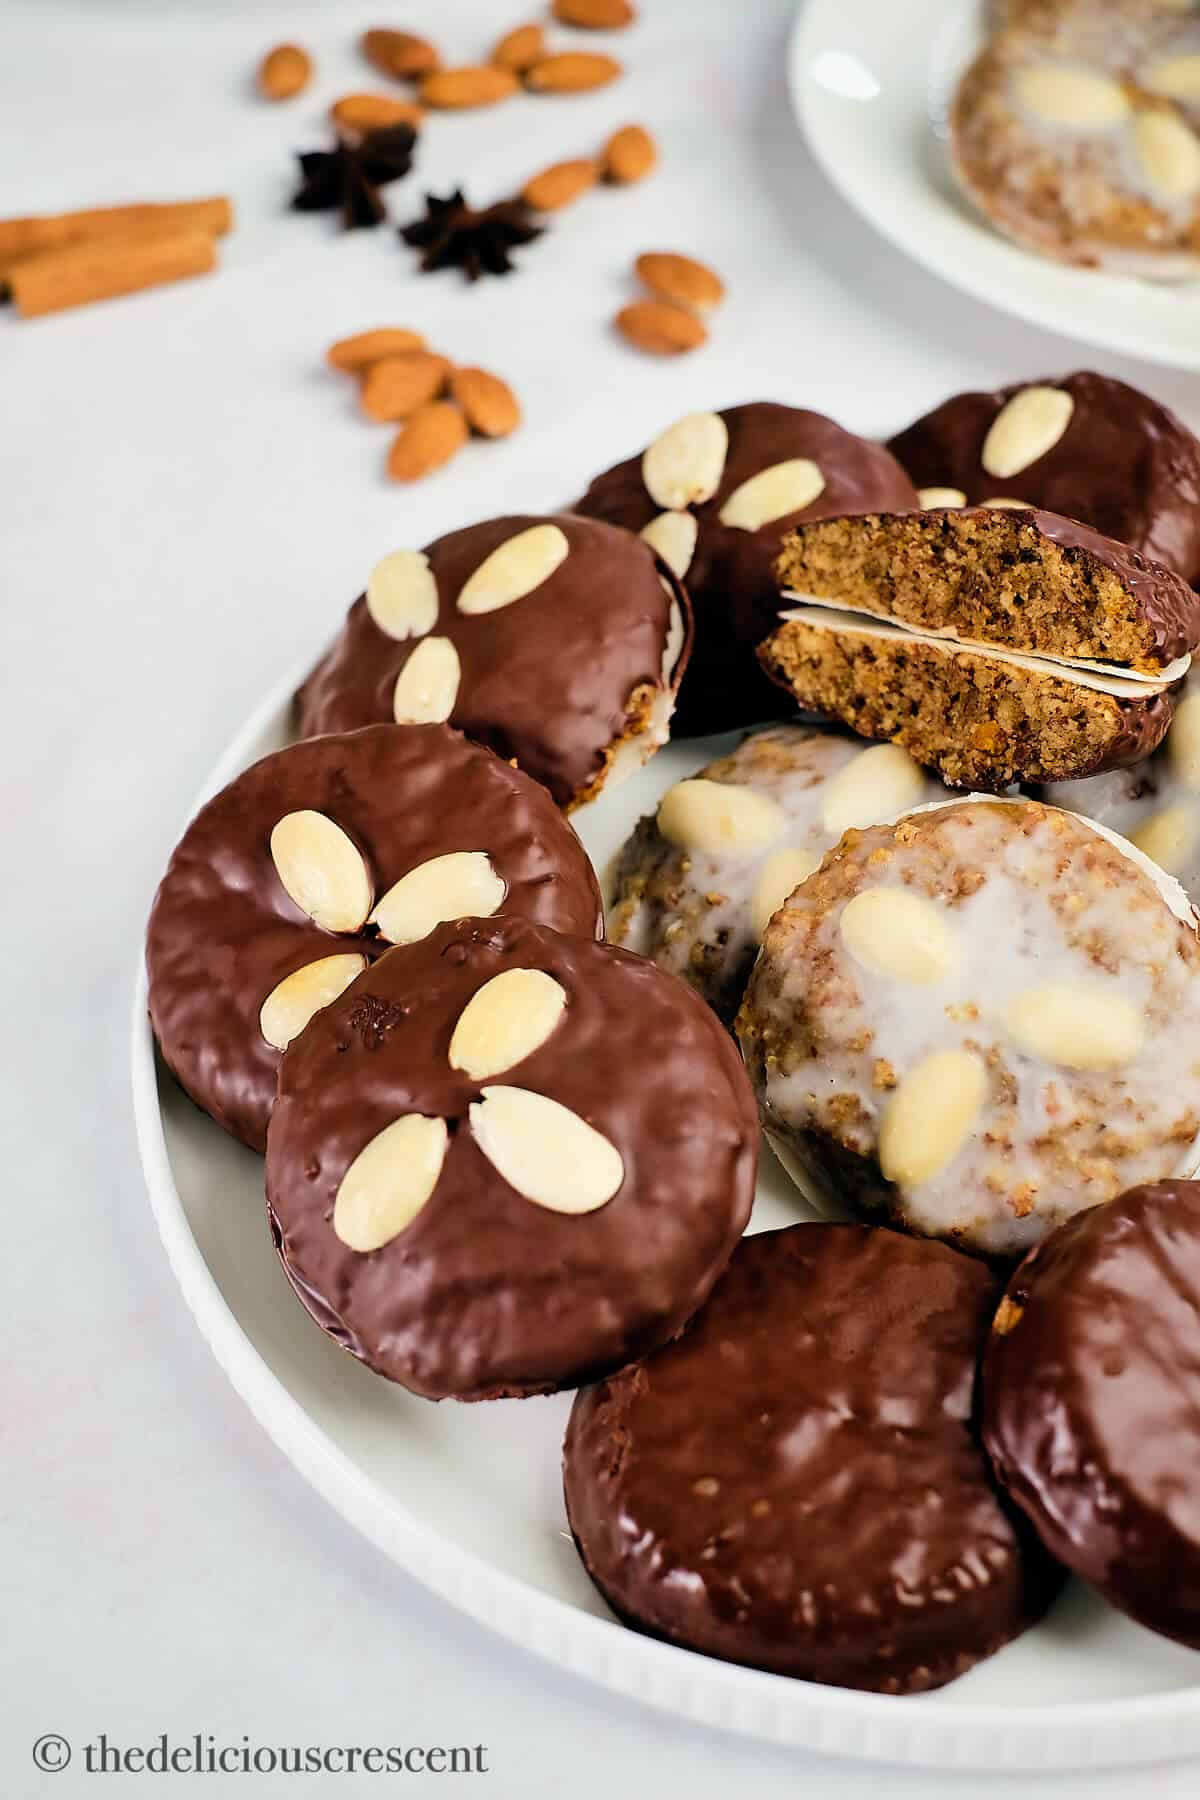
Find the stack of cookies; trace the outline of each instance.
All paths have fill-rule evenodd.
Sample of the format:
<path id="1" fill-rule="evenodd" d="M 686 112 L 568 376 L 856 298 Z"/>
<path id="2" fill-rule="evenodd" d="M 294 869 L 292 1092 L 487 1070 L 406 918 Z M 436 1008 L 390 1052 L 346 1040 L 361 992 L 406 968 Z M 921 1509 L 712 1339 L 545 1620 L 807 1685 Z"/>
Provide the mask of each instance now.
<path id="1" fill-rule="evenodd" d="M 883 446 L 814 413 L 768 402 L 690 414 L 592 484 L 572 513 L 500 517 L 385 556 L 296 698 L 296 741 L 242 773 L 191 822 L 164 875 L 148 928 L 150 1014 L 164 1061 L 199 1107 L 265 1159 L 265 1217 L 287 1282 L 318 1327 L 368 1367 L 426 1399 L 491 1400 L 579 1388 L 565 1445 L 566 1512 L 586 1568 L 618 1616 L 636 1628 L 718 1657 L 812 1680 L 902 1695 L 948 1682 L 1034 1624 L 1072 1568 L 1143 1623 L 1200 1648 L 1200 1523 L 1176 1505 L 1175 1471 L 1200 1465 L 1200 1365 L 1190 1341 L 1200 1282 L 1200 934 L 1188 890 L 1200 880 L 1200 700 L 1185 689 L 1200 627 L 1200 445 L 1168 411 L 1115 380 L 1080 374 L 950 399 Z M 570 820 L 665 744 L 736 729 L 742 737 L 706 746 L 624 845 L 606 925 L 597 879 Z M 748 1236 L 762 1132 L 823 1221 Z"/>

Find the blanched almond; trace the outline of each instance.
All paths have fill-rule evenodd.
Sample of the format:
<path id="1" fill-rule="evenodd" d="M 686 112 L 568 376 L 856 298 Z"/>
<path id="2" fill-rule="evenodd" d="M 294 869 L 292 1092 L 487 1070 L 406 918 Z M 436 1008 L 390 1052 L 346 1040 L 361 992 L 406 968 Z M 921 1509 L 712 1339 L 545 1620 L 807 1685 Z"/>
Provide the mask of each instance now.
<path id="1" fill-rule="evenodd" d="M 698 538 L 698 521 L 690 512 L 668 510 L 658 515 L 639 534 L 652 548 L 680 580 L 684 580 L 693 559 Z"/>
<path id="2" fill-rule="evenodd" d="M 491 105 L 506 99 L 519 91 L 520 83 L 516 75 L 510 70 L 490 65 L 469 65 L 456 68 L 437 70 L 422 80 L 419 96 L 425 105 L 441 110 L 462 110 Z"/>
<path id="3" fill-rule="evenodd" d="M 424 637 L 398 673 L 393 692 L 393 716 L 397 723 L 423 724 L 445 722 L 453 711 L 461 678 L 461 663 L 453 641 L 444 637 Z"/>
<path id="4" fill-rule="evenodd" d="M 548 580 L 568 557 L 570 545 L 566 535 L 557 524 L 546 523 L 527 528 L 504 541 L 476 569 L 463 585 L 457 600 L 458 610 L 468 616 L 493 612 L 524 598 Z"/>
<path id="5" fill-rule="evenodd" d="M 619 312 L 615 322 L 618 330 L 637 350 L 656 355 L 675 355 L 699 349 L 707 340 L 708 334 L 702 322 L 692 312 L 660 300 L 632 302 Z"/>
<path id="6" fill-rule="evenodd" d="M 327 361 L 333 367 L 344 372 L 357 373 L 386 357 L 425 349 L 425 339 L 420 333 L 404 328 L 378 328 L 339 340 L 327 351 Z"/>
<path id="7" fill-rule="evenodd" d="M 652 172 L 658 161 L 658 151 L 654 139 L 644 127 L 634 124 L 621 128 L 609 139 L 600 157 L 604 178 L 614 184 L 629 185 L 640 181 Z"/>
<path id="8" fill-rule="evenodd" d="M 810 459 L 796 458 L 768 467 L 741 484 L 726 500 L 719 514 L 722 525 L 753 532 L 808 507 L 824 492 L 825 482 L 821 468 Z"/>
<path id="9" fill-rule="evenodd" d="M 988 475 L 1000 480 L 1006 480 L 1022 472 L 1050 451 L 1063 437 L 1074 411 L 1074 398 L 1063 389 L 1034 385 L 1023 389 L 1011 398 L 996 417 L 988 431 L 981 452 L 981 465 Z"/>
<path id="10" fill-rule="evenodd" d="M 411 79 L 425 75 L 440 66 L 440 56 L 435 46 L 428 40 L 415 34 L 391 29 L 371 29 L 364 33 L 360 44 L 368 61 L 381 72 L 396 79 Z"/>
<path id="11" fill-rule="evenodd" d="M 508 1086 L 484 1087 L 482 1099 L 469 1107 L 470 1130 L 480 1150 L 510 1187 L 532 1203 L 563 1214 L 584 1214 L 598 1209 L 612 1199 L 625 1179 L 622 1158 L 614 1145 L 579 1116 L 543 1094 Z"/>
<path id="12" fill-rule="evenodd" d="M 710 500 L 721 483 L 728 451 L 728 429 L 720 413 L 689 413 L 662 432 L 644 451 L 641 468 L 644 486 L 655 503 L 666 510 L 678 510 Z"/>
<path id="13" fill-rule="evenodd" d="M 370 912 L 373 897 L 371 878 L 360 850 L 336 821 L 316 810 L 302 809 L 285 814 L 272 829 L 269 842 L 270 855 L 283 889 L 298 907 L 324 929 L 333 932 L 353 932 L 359 930 Z"/>
<path id="14" fill-rule="evenodd" d="M 799 848 L 778 850 L 767 857 L 757 882 L 751 905 L 751 921 L 756 941 L 761 941 L 770 920 L 792 893 L 819 865 L 821 858 L 818 853 Z"/>
<path id="15" fill-rule="evenodd" d="M 392 422 L 407 418 L 443 394 L 453 368 L 447 358 L 427 350 L 414 350 L 387 357 L 371 364 L 364 373 L 360 393 L 361 408 L 371 418 L 381 422 Z"/>
<path id="16" fill-rule="evenodd" d="M 368 579 L 365 598 L 367 610 L 375 624 L 388 636 L 398 641 L 426 635 L 436 625 L 439 606 L 437 585 L 427 556 L 421 551 L 399 550 L 384 557 L 375 565 Z"/>
<path id="17" fill-rule="evenodd" d="M 317 1012 L 337 999 L 367 966 L 366 959 L 362 954 L 337 954 L 310 962 L 280 981 L 263 1002 L 260 1012 L 260 1031 L 267 1042 L 282 1051 L 298 1036 Z"/>
<path id="18" fill-rule="evenodd" d="M 918 804 L 924 790 L 924 775 L 914 760 L 899 745 L 879 744 L 861 752 L 826 783 L 822 807 L 822 823 L 827 831 L 840 835 L 848 829 L 862 829 L 895 817 Z"/>
<path id="19" fill-rule="evenodd" d="M 419 408 L 408 418 L 392 444 L 387 466 L 390 477 L 396 481 L 409 482 L 421 479 L 446 463 L 468 442 L 470 434 L 466 418 L 459 406 L 448 401 L 437 401 Z"/>
<path id="20" fill-rule="evenodd" d="M 988 1075 L 982 1060 L 966 1050 L 949 1050 L 930 1054 L 902 1079 L 887 1105 L 880 1129 L 879 1160 L 885 1179 L 910 1189 L 940 1173 L 956 1156 L 967 1139 L 987 1095 Z"/>
<path id="21" fill-rule="evenodd" d="M 409 1113 L 380 1131 L 352 1161 L 338 1188 L 333 1211 L 333 1230 L 337 1237 L 351 1249 L 365 1254 L 383 1247 L 409 1226 L 433 1194 L 447 1154 L 448 1134 L 445 1120 Z"/>
<path id="22" fill-rule="evenodd" d="M 495 439 L 510 435 L 521 422 L 521 407 L 511 388 L 498 376 L 478 367 L 464 367 L 454 371 L 451 378 L 451 393 L 463 411 L 472 430 L 484 437 Z"/>
<path id="23" fill-rule="evenodd" d="M 635 271 L 641 279 L 659 298 L 694 311 L 707 312 L 719 305 L 725 297 L 725 285 L 715 271 L 696 259 L 679 253 L 665 252 L 652 252 L 640 254 L 635 263 Z"/>
<path id="24" fill-rule="evenodd" d="M 448 1054 L 451 1067 L 462 1071 L 475 1081 L 485 1081 L 516 1066 L 544 1044 L 554 1032 L 566 1008 L 567 996 L 559 981 L 539 969 L 513 968 L 496 975 L 477 991 L 461 1013 L 453 1031 Z"/>
<path id="25" fill-rule="evenodd" d="M 773 799 L 749 787 L 699 777 L 679 781 L 662 797 L 657 814 L 658 831 L 667 841 L 684 849 L 719 855 L 746 856 L 757 854 L 781 836 L 787 827 L 787 817 Z"/>
<path id="26" fill-rule="evenodd" d="M 459 851 L 429 859 L 400 878 L 379 901 L 369 918 L 388 942 L 397 945 L 415 943 L 428 935 L 441 923 L 462 918 L 482 918 L 494 915 L 503 903 L 508 889 L 486 853 Z"/>
<path id="27" fill-rule="evenodd" d="M 958 968 L 962 949 L 943 909 L 924 896 L 901 887 L 882 887 L 865 889 L 852 897 L 843 909 L 839 925 L 840 938 L 858 965 L 885 979 L 920 986 L 942 983 Z"/>
<path id="28" fill-rule="evenodd" d="M 524 77 L 526 86 L 533 91 L 552 94 L 588 91 L 610 83 L 623 73 L 622 65 L 611 56 L 590 52 L 565 52 L 544 57 L 527 70 Z"/>
<path id="29" fill-rule="evenodd" d="M 521 197 L 528 206 L 538 211 L 547 212 L 559 210 L 570 204 L 593 186 L 597 178 L 597 165 L 592 159 L 575 159 L 552 165 L 528 180 L 522 190 Z"/>
<path id="30" fill-rule="evenodd" d="M 1027 1054 L 1055 1065 L 1081 1071 L 1104 1071 L 1119 1067 L 1135 1058 L 1144 1040 L 1145 1028 L 1142 1012 L 1120 993 L 1097 986 L 1087 987 L 1064 984 L 1050 984 L 1020 993 L 1007 1008 L 1007 1024 L 1012 1037 Z"/>
<path id="31" fill-rule="evenodd" d="M 1190 790 L 1200 793 L 1200 693 L 1194 693 L 1182 701 L 1176 709 L 1167 741 L 1169 759 L 1175 772 Z"/>

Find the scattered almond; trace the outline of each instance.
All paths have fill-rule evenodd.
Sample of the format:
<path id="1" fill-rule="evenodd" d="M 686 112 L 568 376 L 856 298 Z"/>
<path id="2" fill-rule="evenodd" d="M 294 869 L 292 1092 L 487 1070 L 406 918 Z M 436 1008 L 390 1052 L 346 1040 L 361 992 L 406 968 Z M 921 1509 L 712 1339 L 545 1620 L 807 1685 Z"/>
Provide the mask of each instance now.
<path id="1" fill-rule="evenodd" d="M 334 102 L 329 112 L 334 123 L 343 130 L 364 134 L 407 123 L 418 130 L 425 119 L 425 110 L 417 103 L 374 93 L 360 92 L 346 95 Z"/>
<path id="2" fill-rule="evenodd" d="M 650 290 L 659 298 L 698 312 L 707 312 L 719 305 L 725 297 L 725 286 L 719 276 L 708 266 L 690 257 L 675 253 L 643 253 L 635 262 L 636 273 Z"/>
<path id="3" fill-rule="evenodd" d="M 658 160 L 658 152 L 654 139 L 644 127 L 634 124 L 619 129 L 609 140 L 601 154 L 601 168 L 605 179 L 613 183 L 627 185 L 639 182 L 652 172 Z"/>
<path id="4" fill-rule="evenodd" d="M 669 355 L 678 354 L 698 348 L 706 342 L 708 334 L 706 328 L 693 312 L 661 300 L 645 300 L 632 303 L 621 310 L 616 317 L 616 326 L 629 342 L 637 348 L 652 354 Z"/>
<path id="5" fill-rule="evenodd" d="M 527 87 L 536 92 L 559 94 L 582 92 L 603 86 L 618 78 L 623 72 L 622 65 L 615 59 L 604 54 L 589 52 L 565 52 L 544 57 L 527 70 L 524 78 Z"/>
<path id="6" fill-rule="evenodd" d="M 502 379 L 479 367 L 458 368 L 451 377 L 451 394 L 462 409 L 471 428 L 483 437 L 498 438 L 511 434 L 521 422 L 521 408 L 513 391 Z"/>
<path id="7" fill-rule="evenodd" d="M 313 72 L 313 63 L 308 53 L 300 46 L 293 44 L 282 44 L 269 51 L 261 63 L 257 73 L 257 83 L 260 93 L 266 98 L 273 101 L 287 100 L 299 94 L 310 82 Z"/>
<path id="8" fill-rule="evenodd" d="M 584 158 L 566 161 L 553 165 L 527 181 L 521 192 L 521 197 L 527 205 L 537 211 L 548 212 L 559 210 L 572 203 L 593 185 L 597 178 L 597 166 L 593 160 Z"/>
<path id="9" fill-rule="evenodd" d="M 372 363 L 364 373 L 360 396 L 362 407 L 369 417 L 385 423 L 407 418 L 443 394 L 451 372 L 451 365 L 445 357 L 424 349 L 403 352 Z"/>
<path id="10" fill-rule="evenodd" d="M 437 70 L 424 78 L 419 90 L 422 103 L 437 109 L 461 110 L 494 104 L 508 98 L 519 90 L 519 80 L 511 70 L 489 65 L 468 65 L 456 68 Z"/>
<path id="11" fill-rule="evenodd" d="M 326 360 L 333 367 L 344 372 L 358 373 L 384 358 L 425 349 L 425 339 L 420 333 L 404 328 L 377 328 L 342 339 L 333 344 L 326 353 Z"/>
<path id="12" fill-rule="evenodd" d="M 554 17 L 561 23 L 585 29 L 619 29 L 631 25 L 636 19 L 636 11 L 630 0 L 553 0 L 552 11 Z"/>
<path id="13" fill-rule="evenodd" d="M 396 79 L 413 79 L 421 77 L 440 67 L 441 59 L 436 47 L 428 40 L 416 35 L 392 29 L 371 29 L 362 34 L 361 47 L 368 61 L 382 73 Z"/>
<path id="14" fill-rule="evenodd" d="M 388 474 L 394 481 L 408 482 L 419 480 L 448 462 L 468 441 L 469 429 L 466 418 L 459 406 L 450 401 L 437 401 L 420 408 L 405 422 L 392 445 L 387 464 Z"/>
<path id="15" fill-rule="evenodd" d="M 546 55 L 545 36 L 542 26 L 536 22 L 513 29 L 501 39 L 493 51 L 490 60 L 494 66 L 521 74 Z"/>

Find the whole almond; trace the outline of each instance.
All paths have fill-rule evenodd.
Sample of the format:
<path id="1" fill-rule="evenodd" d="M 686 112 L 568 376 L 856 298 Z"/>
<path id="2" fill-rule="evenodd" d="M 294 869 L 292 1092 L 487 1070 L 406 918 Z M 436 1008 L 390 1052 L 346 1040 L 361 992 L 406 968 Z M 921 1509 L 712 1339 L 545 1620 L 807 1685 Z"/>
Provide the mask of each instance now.
<path id="1" fill-rule="evenodd" d="M 636 19 L 636 11 L 630 0 L 553 0 L 552 14 L 561 23 L 585 29 L 619 29 L 631 25 Z"/>
<path id="2" fill-rule="evenodd" d="M 520 195 L 526 205 L 537 211 L 546 212 L 556 211 L 572 203 L 593 185 L 597 178 L 597 166 L 592 159 L 577 159 L 553 165 L 527 181 Z"/>
<path id="3" fill-rule="evenodd" d="M 659 298 L 699 312 L 707 312 L 720 304 L 725 297 L 725 286 L 719 276 L 708 266 L 690 257 L 675 253 L 656 252 L 640 254 L 635 263 L 636 273 L 650 290 Z"/>
<path id="4" fill-rule="evenodd" d="M 619 312 L 615 322 L 618 329 L 636 348 L 652 354 L 673 355 L 696 349 L 706 342 L 708 334 L 704 325 L 692 312 L 661 300 L 646 300 L 630 304 Z"/>
<path id="5" fill-rule="evenodd" d="M 360 397 L 362 408 L 370 417 L 383 423 L 407 418 L 443 394 L 452 368 L 447 358 L 426 350 L 412 350 L 387 357 L 368 366 L 363 377 Z"/>
<path id="6" fill-rule="evenodd" d="M 382 73 L 396 79 L 411 79 L 421 77 L 438 68 L 441 62 L 439 52 L 429 40 L 411 33 L 389 29 L 378 28 L 366 31 L 361 40 L 361 47 L 368 61 Z"/>
<path id="7" fill-rule="evenodd" d="M 257 73 L 257 83 L 260 93 L 266 98 L 273 101 L 287 100 L 297 95 L 308 85 L 313 73 L 313 65 L 309 54 L 300 46 L 288 43 L 273 48 L 262 60 Z"/>
<path id="8" fill-rule="evenodd" d="M 364 134 L 378 130 L 388 129 L 400 124 L 409 124 L 418 130 L 425 119 L 425 111 L 418 103 L 375 93 L 360 92 L 345 95 L 334 102 L 330 109 L 332 121 L 344 131 Z"/>
<path id="9" fill-rule="evenodd" d="M 625 185 L 639 182 L 652 172 L 658 161 L 658 152 L 654 139 L 644 127 L 634 124 L 619 129 L 609 140 L 601 154 L 600 162 L 604 178 L 609 182 Z"/>
<path id="10" fill-rule="evenodd" d="M 422 102 L 432 108 L 456 110 L 490 105 L 508 98 L 519 90 L 520 84 L 516 75 L 510 70 L 489 65 L 469 65 L 456 68 L 437 70 L 423 79 L 419 91 Z"/>
<path id="11" fill-rule="evenodd" d="M 358 373 L 384 358 L 425 349 L 425 339 L 420 333 L 404 328 L 377 328 L 339 340 L 330 347 L 326 354 L 326 360 L 333 368 L 350 373 Z"/>
<path id="12" fill-rule="evenodd" d="M 532 91 L 556 94 L 576 93 L 597 88 L 617 79 L 623 72 L 622 65 L 615 59 L 604 54 L 589 52 L 565 52 L 544 57 L 525 72 L 525 83 Z"/>
<path id="13" fill-rule="evenodd" d="M 455 403 L 440 401 L 422 407 L 407 420 L 394 441 L 388 458 L 387 471 L 392 479 L 403 482 L 419 480 L 445 464 L 462 448 L 469 438 L 469 428 L 464 414 Z"/>
<path id="14" fill-rule="evenodd" d="M 494 48 L 490 60 L 496 66 L 520 74 L 545 56 L 545 36 L 542 26 L 537 23 L 530 23 L 507 33 Z"/>
<path id="15" fill-rule="evenodd" d="M 476 433 L 489 438 L 500 438 L 511 434 L 521 422 L 521 407 L 513 391 L 502 379 L 480 368 L 467 367 L 456 369 L 451 378 L 451 393 L 462 409 L 470 426 Z"/>

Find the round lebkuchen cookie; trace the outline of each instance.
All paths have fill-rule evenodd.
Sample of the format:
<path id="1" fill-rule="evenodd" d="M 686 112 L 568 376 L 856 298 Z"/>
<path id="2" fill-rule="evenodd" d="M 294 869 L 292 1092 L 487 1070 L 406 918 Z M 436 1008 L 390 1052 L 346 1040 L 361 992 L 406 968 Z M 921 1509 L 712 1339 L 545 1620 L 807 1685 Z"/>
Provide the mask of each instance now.
<path id="1" fill-rule="evenodd" d="M 1077 781 L 1047 784 L 1036 792 L 1046 803 L 1079 813 L 1124 836 L 1180 883 L 1195 906 L 1200 902 L 1200 693 L 1190 675 L 1180 688 L 1170 730 L 1162 745 L 1151 757 L 1128 768 Z"/>
<path id="2" fill-rule="evenodd" d="M 645 542 L 604 523 L 562 515 L 554 517 L 509 516 L 476 524 L 435 541 L 425 552 L 397 551 L 378 564 L 337 639 L 304 683 L 298 695 L 300 735 L 346 730 L 381 721 L 447 721 L 539 780 L 567 810 L 594 797 L 607 782 L 629 773 L 667 740 L 676 691 L 691 647 L 691 611 L 681 585 Z"/>
<path id="3" fill-rule="evenodd" d="M 911 813 L 895 824 L 849 833 L 770 921 L 736 1026 L 768 1134 L 808 1195 L 986 1255 L 1015 1259 L 1066 1218 L 1144 1181 L 1193 1176 L 1200 1164 L 1200 940 L 1193 912 L 1181 888 L 1129 845 L 1078 817 L 1031 801 L 960 800 Z"/>
<path id="4" fill-rule="evenodd" d="M 987 45 L 962 78 L 951 109 L 951 145 L 954 170 L 965 192 L 998 229 L 1033 250 L 1066 261 L 1164 280 L 1190 278 L 1200 266 L 1200 96 L 1200 23 L 1194 11 L 1148 0 L 1075 0 L 1074 5 L 1031 5 Z"/>
<path id="5" fill-rule="evenodd" d="M 893 745 L 868 745 L 848 735 L 807 725 L 779 725 L 749 736 L 735 750 L 667 790 L 656 813 L 642 819 L 620 855 L 607 936 L 688 981 L 728 1025 L 734 1018 L 769 918 L 850 826 L 864 827 L 947 795 L 945 787 L 925 774 L 906 752 Z"/>
<path id="6" fill-rule="evenodd" d="M 1074 779 L 1138 761 L 1155 750 L 1171 722 L 1172 696 L 1200 637 L 1200 597 L 1175 573 L 1074 521 L 1032 509 L 971 508 L 827 520 L 801 526 L 787 537 L 776 568 L 787 602 L 780 624 L 759 651 L 764 666 L 804 707 L 831 715 L 865 736 L 894 741 L 952 785 L 1000 791 L 1015 781 Z"/>
<path id="7" fill-rule="evenodd" d="M 749 1218 L 759 1143 L 753 1096 L 735 1047 L 714 1016 L 685 985 L 626 952 L 510 917 L 443 925 L 426 939 L 388 953 L 318 1016 L 283 1056 L 267 1151 L 267 1196 L 278 1253 L 299 1298 L 330 1336 L 379 1373 L 426 1397 L 471 1400 L 542 1393 L 574 1385 L 649 1352 L 678 1332 L 707 1296 Z"/>
<path id="8" fill-rule="evenodd" d="M 267 756 L 237 777 L 201 809 L 174 852 L 154 903 L 147 934 L 150 1015 L 165 1060 L 190 1096 L 223 1127 L 258 1151 L 264 1148 L 281 1052 L 309 1021 L 390 945 L 422 936 L 446 919 L 504 911 L 526 915 L 554 928 L 594 938 L 603 931 L 600 896 L 592 868 L 574 833 L 539 785 L 445 725 L 390 726 L 312 740 Z"/>
<path id="9" fill-rule="evenodd" d="M 818 413 L 773 403 L 751 403 L 716 412 L 690 414 L 670 427 L 643 452 L 595 478 L 577 510 L 643 534 L 687 584 L 696 616 L 696 641 L 673 723 L 674 736 L 700 735 L 779 717 L 782 703 L 756 663 L 755 649 L 774 627 L 779 604 L 772 566 L 786 530 L 803 521 L 844 513 L 901 509 L 918 505 L 914 489 L 892 456 L 882 446 L 857 436 Z"/>
<path id="10" fill-rule="evenodd" d="M 1100 1590 L 1111 1603 L 1154 1631 L 1200 1649 L 1200 1348 L 1195 1321 L 1200 1310 L 1200 1183 L 1166 1182 L 1138 1188 L 1067 1222 L 1035 1249 L 1018 1268 L 996 1315 L 984 1363 L 983 1435 L 997 1474 L 1053 1554 Z"/>
<path id="11" fill-rule="evenodd" d="M 589 1576 L 621 1619 L 641 1631 L 725 1660 L 809 1680 L 891 1694 L 918 1693 L 951 1681 L 1018 1635 L 1044 1613 L 1062 1579 L 1015 1508 L 1009 1509 L 992 1481 L 972 1420 L 978 1354 L 995 1304 L 997 1287 L 985 1266 L 950 1249 L 859 1225 L 807 1225 L 746 1237 L 701 1313 L 680 1339 L 576 1398 L 564 1448 L 565 1497 L 571 1527 Z"/>
<path id="12" fill-rule="evenodd" d="M 1077 520 L 1168 567 L 1190 582 L 1200 577 L 1200 442 L 1166 407 L 1117 379 L 1086 370 L 1065 377 L 952 396 L 891 440 L 889 446 L 930 506 L 1022 503 Z"/>

